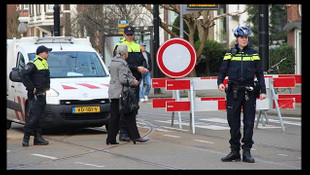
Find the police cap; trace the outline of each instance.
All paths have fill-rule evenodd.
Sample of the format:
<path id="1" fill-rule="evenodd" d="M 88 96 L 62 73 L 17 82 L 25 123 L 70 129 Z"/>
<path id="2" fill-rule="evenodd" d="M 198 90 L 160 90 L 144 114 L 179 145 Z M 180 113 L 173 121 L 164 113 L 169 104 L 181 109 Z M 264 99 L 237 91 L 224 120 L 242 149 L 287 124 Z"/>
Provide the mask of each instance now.
<path id="1" fill-rule="evenodd" d="M 48 48 L 43 45 L 42 45 L 38 47 L 36 51 L 36 54 L 39 55 L 40 53 L 52 51 L 52 48 Z"/>
<path id="2" fill-rule="evenodd" d="M 135 31 L 134 32 L 134 27 L 130 25 L 127 25 L 129 26 L 124 27 L 124 33 L 127 35 L 133 35 Z"/>

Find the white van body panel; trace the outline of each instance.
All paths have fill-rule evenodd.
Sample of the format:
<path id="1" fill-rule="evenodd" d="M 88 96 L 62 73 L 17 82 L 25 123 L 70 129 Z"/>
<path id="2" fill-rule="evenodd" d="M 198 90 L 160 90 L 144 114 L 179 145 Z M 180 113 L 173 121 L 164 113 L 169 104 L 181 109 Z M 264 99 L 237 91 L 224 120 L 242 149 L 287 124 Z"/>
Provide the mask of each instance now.
<path id="1" fill-rule="evenodd" d="M 87 80 L 84 79 L 86 78 L 53 78 L 55 79 L 51 79 L 51 87 L 59 93 L 59 97 L 52 97 L 47 99 L 47 103 L 52 104 L 60 104 L 60 100 L 82 100 L 103 99 L 107 99 L 109 94 L 105 93 L 101 93 L 104 91 L 108 91 L 109 82 L 109 78 L 87 78 Z"/>
<path id="2" fill-rule="evenodd" d="M 110 78 L 108 69 L 107 68 L 97 52 L 92 47 L 89 38 L 78 38 L 80 39 L 70 38 L 70 42 L 63 42 L 57 43 L 57 38 L 53 42 L 55 43 L 38 43 L 38 37 L 27 37 L 19 39 L 8 39 L 7 42 L 7 120 L 20 123 L 25 124 L 26 110 L 27 106 L 29 103 L 27 97 L 27 91 L 24 85 L 20 82 L 14 82 L 9 79 L 9 75 L 13 67 L 17 67 L 17 59 L 19 54 L 23 55 L 26 64 L 34 58 L 28 58 L 28 54 L 35 53 L 38 46 L 43 45 L 49 48 L 53 48 L 51 52 L 78 52 L 88 52 L 95 53 L 99 59 L 102 66 L 107 76 L 103 77 L 77 77 L 73 76 L 71 77 L 51 78 L 50 83 L 50 90 L 46 92 L 46 107 L 49 111 L 49 119 L 58 118 L 58 123 L 63 121 L 67 125 L 78 123 L 83 124 L 83 120 L 87 128 L 87 122 L 91 125 L 96 125 L 95 121 L 87 121 L 87 117 L 82 118 L 74 114 L 70 113 L 71 108 L 82 106 L 101 106 L 101 113 L 104 112 L 109 113 L 109 106 L 108 91 Z M 98 112 L 94 118 L 99 121 L 100 116 Z M 66 117 L 70 118 L 70 121 L 66 119 L 63 119 Z M 80 121 L 74 121 L 75 117 Z M 62 113 L 67 110 L 66 114 Z M 74 104 L 70 103 L 74 100 Z M 72 114 L 74 116 L 67 117 Z M 95 114 L 88 114 L 91 116 Z M 60 114 L 63 118 L 59 117 Z"/>

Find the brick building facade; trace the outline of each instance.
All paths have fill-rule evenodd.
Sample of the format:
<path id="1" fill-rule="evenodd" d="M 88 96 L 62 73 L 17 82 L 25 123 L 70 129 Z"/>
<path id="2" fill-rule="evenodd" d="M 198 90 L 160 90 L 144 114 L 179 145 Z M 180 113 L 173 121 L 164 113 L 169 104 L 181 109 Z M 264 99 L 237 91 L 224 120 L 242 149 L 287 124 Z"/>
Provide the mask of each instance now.
<path id="1" fill-rule="evenodd" d="M 289 4 L 285 6 L 287 7 L 287 23 L 283 29 L 287 32 L 287 43 L 295 49 L 295 74 L 301 74 L 301 70 L 302 52 L 302 29 L 301 25 L 302 17 L 302 5 L 300 4 Z"/>

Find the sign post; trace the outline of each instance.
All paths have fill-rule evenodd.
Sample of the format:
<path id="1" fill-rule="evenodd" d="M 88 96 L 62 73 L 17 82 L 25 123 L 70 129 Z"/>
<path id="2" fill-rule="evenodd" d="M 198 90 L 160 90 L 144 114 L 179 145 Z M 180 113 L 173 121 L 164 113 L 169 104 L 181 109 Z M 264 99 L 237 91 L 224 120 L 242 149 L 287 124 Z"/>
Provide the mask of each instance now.
<path id="1" fill-rule="evenodd" d="M 118 20 L 118 29 L 119 27 L 118 32 L 119 34 L 123 34 L 124 32 L 124 27 L 125 27 L 129 25 L 129 20 Z"/>
<path id="2" fill-rule="evenodd" d="M 188 41 L 181 38 L 174 38 L 169 40 L 168 40 L 160 46 L 160 47 L 157 52 L 156 57 L 157 66 L 163 74 L 171 78 L 182 78 L 188 75 L 194 70 L 196 63 L 196 59 L 197 57 L 196 52 L 194 48 Z M 179 90 L 175 90 L 173 94 L 173 95 L 177 102 L 181 100 L 180 99 Z M 181 114 L 178 110 L 179 128 L 182 129 L 181 118 Z M 173 126 L 174 115 L 174 111 L 172 114 L 172 124 Z M 194 115 L 191 115 L 191 121 L 194 121 Z M 193 130 L 193 134 L 195 131 L 194 125 L 192 125 L 192 126 Z M 194 110 L 192 105 L 191 111 Z"/>

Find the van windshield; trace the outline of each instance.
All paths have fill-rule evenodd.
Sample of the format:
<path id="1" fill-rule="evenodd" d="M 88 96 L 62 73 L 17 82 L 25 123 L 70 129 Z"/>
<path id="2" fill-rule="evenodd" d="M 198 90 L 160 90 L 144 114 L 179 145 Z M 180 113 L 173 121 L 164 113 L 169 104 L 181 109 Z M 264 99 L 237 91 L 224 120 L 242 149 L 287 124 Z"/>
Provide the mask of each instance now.
<path id="1" fill-rule="evenodd" d="M 50 77 L 53 78 L 80 77 L 106 77 L 107 75 L 96 53 L 92 52 L 50 52 L 48 59 L 49 68 L 50 72 Z M 35 53 L 31 53 L 28 55 L 30 60 L 31 60 L 35 57 Z"/>

